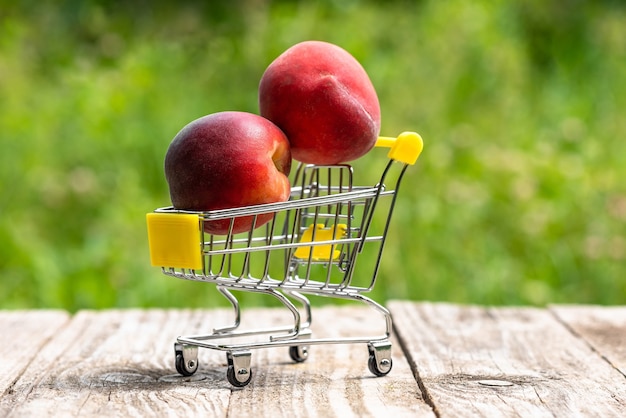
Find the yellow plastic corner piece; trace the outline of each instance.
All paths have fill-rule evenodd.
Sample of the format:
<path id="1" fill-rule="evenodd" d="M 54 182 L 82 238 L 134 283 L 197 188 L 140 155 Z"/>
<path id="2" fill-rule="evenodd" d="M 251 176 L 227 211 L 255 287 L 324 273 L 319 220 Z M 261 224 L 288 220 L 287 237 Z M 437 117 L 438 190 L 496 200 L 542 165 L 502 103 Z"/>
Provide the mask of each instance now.
<path id="1" fill-rule="evenodd" d="M 423 141 L 420 135 L 414 132 L 402 132 L 397 138 L 385 137 L 379 137 L 376 143 L 376 147 L 386 147 L 390 148 L 388 155 L 390 159 L 412 165 L 416 162 L 423 149 Z"/>
<path id="2" fill-rule="evenodd" d="M 337 224 L 325 229 L 323 224 L 317 224 L 311 225 L 304 232 L 300 242 L 329 241 L 344 237 L 347 232 L 347 224 Z M 338 259 L 340 255 L 340 250 L 334 249 L 331 258 L 331 251 L 333 244 L 327 244 L 325 245 L 320 245 L 300 247 L 294 252 L 294 256 L 301 259 L 308 259 L 312 251 L 311 259 L 315 261 L 334 261 Z M 314 231 L 315 227 L 315 236 L 313 237 Z M 335 244 L 335 248 L 339 245 Z"/>
<path id="3" fill-rule="evenodd" d="M 147 221 L 148 237 L 150 252 L 151 266 L 193 269 L 203 269 L 203 259 L 200 241 L 199 216 L 195 214 L 153 213 L 148 213 L 146 217 Z"/>

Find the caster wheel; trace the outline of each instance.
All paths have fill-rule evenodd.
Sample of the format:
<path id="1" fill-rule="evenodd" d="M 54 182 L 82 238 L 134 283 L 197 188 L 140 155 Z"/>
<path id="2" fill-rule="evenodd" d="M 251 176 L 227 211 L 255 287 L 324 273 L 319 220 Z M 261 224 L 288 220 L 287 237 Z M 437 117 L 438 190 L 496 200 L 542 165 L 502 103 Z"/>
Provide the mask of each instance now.
<path id="1" fill-rule="evenodd" d="M 227 371 L 227 379 L 230 384 L 236 387 L 243 387 L 249 384 L 252 378 L 251 361 L 251 353 L 248 351 L 241 351 L 239 352 L 231 352 L 227 353 L 227 362 L 228 366 Z"/>
<path id="2" fill-rule="evenodd" d="M 175 367 L 178 373 L 184 376 L 190 376 L 194 374 L 197 370 L 199 364 L 197 356 L 197 347 L 189 346 L 183 346 L 179 344 L 175 344 Z"/>
<path id="3" fill-rule="evenodd" d="M 368 362 L 368 367 L 370 372 L 376 376 L 381 377 L 387 375 L 391 371 L 392 365 L 392 359 L 381 359 L 380 365 L 374 355 L 370 355 Z"/>
<path id="4" fill-rule="evenodd" d="M 234 365 L 229 365 L 227 371 L 227 379 L 230 384 L 236 387 L 243 387 L 247 386 L 250 382 L 252 378 L 252 373 L 251 369 L 245 370 L 241 369 L 236 371 Z"/>
<path id="5" fill-rule="evenodd" d="M 298 363 L 303 362 L 308 358 L 308 346 L 292 346 L 290 347 L 289 348 L 289 354 L 291 358 L 293 361 Z"/>
<path id="6" fill-rule="evenodd" d="M 197 371 L 198 367 L 198 362 L 193 360 L 189 360 L 186 363 L 182 354 L 177 354 L 175 360 L 175 365 L 177 372 L 183 376 L 191 376 Z"/>
<path id="7" fill-rule="evenodd" d="M 373 342 L 368 345 L 369 354 L 368 367 L 371 373 L 379 377 L 387 375 L 392 370 L 391 345 L 389 341 L 379 341 L 377 342 Z"/>

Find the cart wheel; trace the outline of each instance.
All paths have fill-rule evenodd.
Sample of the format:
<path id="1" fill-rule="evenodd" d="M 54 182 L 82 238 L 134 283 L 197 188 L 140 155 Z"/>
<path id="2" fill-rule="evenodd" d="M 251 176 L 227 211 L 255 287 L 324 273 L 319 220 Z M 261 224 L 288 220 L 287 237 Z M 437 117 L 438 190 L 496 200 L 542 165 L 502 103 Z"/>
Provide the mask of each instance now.
<path id="1" fill-rule="evenodd" d="M 197 370 L 198 364 L 192 360 L 187 363 L 192 363 L 186 365 L 182 354 L 177 354 L 175 360 L 175 365 L 177 372 L 183 376 L 190 376 L 194 374 Z M 194 367 L 188 367 L 192 365 Z"/>
<path id="2" fill-rule="evenodd" d="M 388 341 L 376 341 L 368 344 L 369 356 L 368 363 L 368 367 L 371 373 L 379 377 L 387 375 L 392 370 L 391 343 Z"/>
<path id="3" fill-rule="evenodd" d="M 252 378 L 252 370 L 248 369 L 246 372 L 247 377 L 243 380 L 238 380 L 238 375 L 241 376 L 241 369 L 237 372 L 233 365 L 229 365 L 227 371 L 227 379 L 230 384 L 236 387 L 243 387 L 247 386 L 250 382 Z"/>
<path id="4" fill-rule="evenodd" d="M 184 376 L 190 376 L 194 374 L 197 370 L 199 364 L 197 356 L 197 347 L 189 346 L 184 346 L 177 343 L 175 346 L 175 367 L 178 373 Z"/>
<path id="5" fill-rule="evenodd" d="M 377 361 L 375 355 L 370 355 L 368 362 L 368 367 L 370 372 L 376 376 L 381 377 L 387 375 L 391 371 L 392 365 L 392 359 L 383 359 L 380 365 Z"/>
<path id="6" fill-rule="evenodd" d="M 227 379 L 232 386 L 239 387 L 243 387 L 249 384 L 252 378 L 251 361 L 251 353 L 248 351 L 241 351 L 239 352 L 231 352 L 227 353 L 227 361 L 228 365 L 227 372 Z"/>
<path id="7" fill-rule="evenodd" d="M 308 356 L 308 346 L 290 346 L 289 349 L 289 354 L 292 360 L 299 363 L 304 361 L 307 360 Z"/>

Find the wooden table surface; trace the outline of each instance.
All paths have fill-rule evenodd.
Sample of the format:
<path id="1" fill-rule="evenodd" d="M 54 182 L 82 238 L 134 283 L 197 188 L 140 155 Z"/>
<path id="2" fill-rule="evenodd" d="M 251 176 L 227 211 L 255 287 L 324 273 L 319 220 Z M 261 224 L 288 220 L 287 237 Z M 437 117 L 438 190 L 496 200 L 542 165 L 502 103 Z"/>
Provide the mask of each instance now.
<path id="1" fill-rule="evenodd" d="M 285 347 L 254 350 L 252 356 L 253 381 L 244 388 L 233 388 L 226 379 L 226 353 L 202 348 L 199 353 L 200 369 L 191 377 L 178 376 L 173 365 L 173 343 L 178 335 L 208 332 L 232 320 L 231 310 L 125 310 L 81 311 L 73 315 L 60 311 L 0 311 L 0 417 L 126 416 L 307 417 L 472 417 L 476 416 L 563 417 L 573 416 L 626 417 L 626 307 L 572 306 L 557 305 L 546 308 L 461 306 L 452 304 L 391 301 L 387 305 L 394 317 L 393 370 L 386 377 L 374 377 L 367 369 L 368 350 L 366 344 L 313 345 L 308 359 L 302 363 L 291 362 Z M 315 306 L 312 327 L 315 337 L 353 336 L 382 330 L 378 314 L 357 306 Z M 243 323 L 282 324 L 291 315 L 280 308 L 243 310 Z"/>

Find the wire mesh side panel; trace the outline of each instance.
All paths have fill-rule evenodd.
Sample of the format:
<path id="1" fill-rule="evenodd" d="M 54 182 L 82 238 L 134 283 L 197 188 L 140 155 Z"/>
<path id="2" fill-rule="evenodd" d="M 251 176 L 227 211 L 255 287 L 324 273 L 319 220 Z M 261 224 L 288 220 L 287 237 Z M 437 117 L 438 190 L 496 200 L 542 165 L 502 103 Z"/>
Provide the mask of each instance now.
<path id="1" fill-rule="evenodd" d="M 349 238 L 359 237 L 359 228 L 354 228 L 355 216 L 355 207 L 359 204 L 355 199 L 334 204 L 306 207 L 293 213 L 292 225 L 285 225 L 286 229 L 292 231 L 292 235 L 297 236 L 300 242 L 316 242 L 325 241 L 331 243 L 317 246 L 293 248 L 287 254 L 288 272 L 283 278 L 284 284 L 299 287 L 312 286 L 318 288 L 327 288 L 333 284 L 343 281 L 354 245 Z M 352 191 L 354 187 L 352 166 L 346 165 L 321 166 L 301 164 L 297 167 L 293 192 L 296 198 L 300 199 L 336 195 Z"/>
<path id="2" fill-rule="evenodd" d="M 352 183 L 352 170 L 349 165 L 334 166 L 301 166 L 295 178 L 300 181 L 293 187 L 291 201 L 275 207 L 272 219 L 261 227 L 252 229 L 246 233 L 223 236 L 204 234 L 203 251 L 205 258 L 203 273 L 195 280 L 210 280 L 226 286 L 247 288 L 280 287 L 334 292 L 348 289 L 358 291 L 372 286 L 366 271 L 359 275 L 364 284 L 354 285 L 356 259 L 364 248 L 381 242 L 384 237 L 365 225 L 373 219 L 369 216 L 375 199 L 379 198 L 379 189 L 371 187 L 355 187 Z M 370 251 L 367 258 L 380 257 L 380 252 Z M 369 231 L 368 236 L 364 238 L 364 231 Z"/>
<path id="3" fill-rule="evenodd" d="M 298 205 L 297 209 L 292 208 L 294 202 L 307 202 L 312 198 L 322 198 L 330 196 L 341 196 L 352 189 L 352 169 L 350 165 L 324 166 L 300 165 L 297 170 L 289 202 L 276 208 L 270 221 L 259 228 L 253 228 L 245 233 L 217 236 L 204 233 L 203 238 L 203 251 L 205 258 L 203 273 L 196 279 L 215 281 L 233 287 L 249 287 L 280 286 L 299 278 L 296 265 L 304 263 L 309 265 L 309 278 L 311 266 L 329 264 L 327 267 L 338 263 L 340 254 L 341 264 L 345 264 L 347 249 L 346 237 L 355 235 L 352 225 L 353 219 L 352 210 L 353 204 L 350 199 L 342 199 L 338 202 Z M 316 243 L 310 247 L 303 243 L 303 239 L 310 241 L 336 241 L 323 246 Z M 256 226 L 259 215 L 255 216 L 252 224 Z M 203 222 L 209 222 L 208 218 L 203 218 Z M 292 263 L 295 258 L 300 263 Z M 325 280 L 330 281 L 329 274 Z M 333 269 L 327 268 L 328 273 Z"/>
<path id="4" fill-rule="evenodd" d="M 314 224 L 318 227 L 312 230 L 318 232 L 323 241 L 330 234 L 333 239 L 332 247 L 325 245 L 325 251 L 320 252 L 327 257 L 317 258 L 306 252 L 307 258 L 292 254 L 289 260 L 290 272 L 286 285 L 290 286 L 301 287 L 303 291 L 319 289 L 325 292 L 366 292 L 372 289 L 376 280 L 396 197 L 396 190 L 406 169 L 406 165 L 397 165 L 390 160 L 384 170 L 378 184 L 374 186 L 354 186 L 352 167 L 348 165 L 328 166 L 308 166 L 298 167 L 298 174 L 301 181 L 299 190 L 302 197 L 319 196 L 356 192 L 360 190 L 376 190 L 371 195 L 357 199 L 353 199 L 333 207 L 313 206 L 301 211 L 299 236 L 304 237 Z M 342 238 L 336 240 L 331 230 L 337 230 L 341 224 Z M 392 187 L 386 191 L 385 184 L 387 180 Z"/>
<path id="5" fill-rule="evenodd" d="M 298 166 L 290 200 L 286 202 L 219 211 L 198 212 L 200 236 L 199 242 L 203 263 L 201 270 L 163 268 L 165 274 L 189 280 L 207 281 L 231 288 L 256 289 L 280 287 L 325 292 L 360 292 L 370 290 L 374 284 L 396 190 L 385 190 L 382 181 L 376 186 L 354 186 L 352 176 L 352 168 L 348 165 L 332 166 Z M 204 232 L 204 223 L 227 219 L 233 226 L 236 219 L 244 216 L 252 218 L 252 227 L 246 232 L 215 235 Z M 270 222 L 262 223 L 270 213 Z"/>
<path id="6" fill-rule="evenodd" d="M 203 233 L 203 245 L 204 263 L 203 278 L 231 287 L 277 287 L 277 281 L 273 276 L 280 276 L 277 265 L 285 263 L 283 253 L 288 248 L 291 237 L 284 234 L 283 225 L 288 212 L 284 209 L 279 209 L 274 212 L 270 221 L 256 229 L 257 217 L 254 215 L 253 225 L 250 230 L 239 234 L 215 235 Z M 234 222 L 234 217 L 230 222 Z"/>

